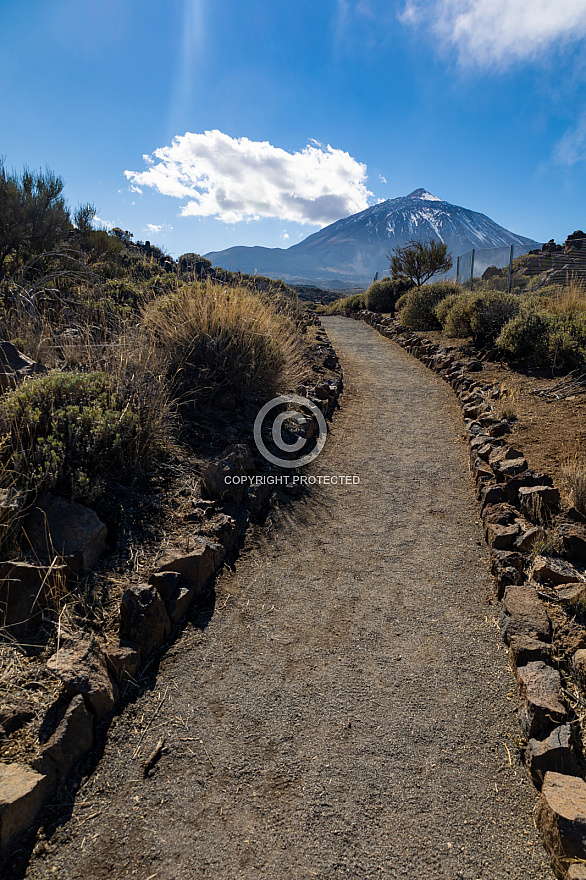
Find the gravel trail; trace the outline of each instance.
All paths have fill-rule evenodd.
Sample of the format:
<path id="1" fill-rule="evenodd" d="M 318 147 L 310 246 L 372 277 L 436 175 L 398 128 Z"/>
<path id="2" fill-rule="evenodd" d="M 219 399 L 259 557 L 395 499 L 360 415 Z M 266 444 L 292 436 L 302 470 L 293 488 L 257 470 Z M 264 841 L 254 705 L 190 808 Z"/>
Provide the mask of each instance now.
<path id="1" fill-rule="evenodd" d="M 94 774 L 81 786 L 68 820 L 57 827 L 44 850 L 32 858 L 25 876 L 31 880 L 95 878 L 254 880 L 421 878 L 428 880 L 544 880 L 552 877 L 532 823 L 536 794 L 517 758 L 514 685 L 495 623 L 485 548 L 478 525 L 459 409 L 448 387 L 403 350 L 362 323 L 330 317 L 323 322 L 343 364 L 346 389 L 325 449 L 308 473 L 358 475 L 361 485 L 316 487 L 309 498 L 275 509 L 266 528 L 251 530 L 234 570 L 224 572 L 217 581 L 214 613 L 195 615 L 161 661 L 157 679 L 112 724 Z M 167 746 L 152 778 L 144 779 L 139 765 L 164 733 Z"/>

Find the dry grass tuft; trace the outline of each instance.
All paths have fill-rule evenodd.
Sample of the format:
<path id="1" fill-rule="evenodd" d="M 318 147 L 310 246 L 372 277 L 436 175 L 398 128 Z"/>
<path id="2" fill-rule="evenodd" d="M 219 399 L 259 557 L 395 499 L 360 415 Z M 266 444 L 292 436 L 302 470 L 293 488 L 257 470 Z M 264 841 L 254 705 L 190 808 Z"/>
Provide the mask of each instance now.
<path id="1" fill-rule="evenodd" d="M 569 460 L 567 465 L 562 469 L 567 482 L 570 493 L 571 503 L 582 515 L 586 515 L 586 468 L 576 454 L 573 459 Z"/>
<path id="2" fill-rule="evenodd" d="M 167 371 L 180 402 L 211 399 L 218 391 L 229 390 L 237 399 L 255 393 L 272 392 L 285 383 L 293 384 L 301 373 L 301 340 L 293 320 L 288 316 L 277 311 L 270 299 L 244 288 L 227 288 L 208 282 L 191 286 L 147 303 L 142 316 L 144 329 L 164 353 Z"/>
<path id="3" fill-rule="evenodd" d="M 516 405 L 516 393 L 515 389 L 509 388 L 503 383 L 501 383 L 499 398 L 500 398 L 501 404 L 498 409 L 500 417 L 505 419 L 512 420 L 517 418 Z"/>
<path id="4" fill-rule="evenodd" d="M 584 280 L 575 278 L 570 280 L 569 285 L 556 285 L 549 289 L 546 296 L 541 299 L 542 305 L 549 313 L 556 315 L 572 315 L 578 312 L 586 312 L 586 286 Z"/>

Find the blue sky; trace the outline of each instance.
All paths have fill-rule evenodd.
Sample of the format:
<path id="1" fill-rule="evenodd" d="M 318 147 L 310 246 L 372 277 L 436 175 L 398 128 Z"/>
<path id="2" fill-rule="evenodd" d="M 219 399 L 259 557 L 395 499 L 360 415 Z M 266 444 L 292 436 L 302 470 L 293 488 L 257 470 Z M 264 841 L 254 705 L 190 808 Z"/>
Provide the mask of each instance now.
<path id="1" fill-rule="evenodd" d="M 102 221 L 131 230 L 137 239 L 148 239 L 175 255 L 188 251 L 206 252 L 236 245 L 290 246 L 328 223 L 387 198 L 402 196 L 421 186 L 451 202 L 480 211 L 515 232 L 541 240 L 560 239 L 586 224 L 586 0 L 269 0 L 42 0 L 0 0 L 0 89 L 0 152 L 9 168 L 49 166 L 65 179 L 69 204 L 93 202 Z"/>

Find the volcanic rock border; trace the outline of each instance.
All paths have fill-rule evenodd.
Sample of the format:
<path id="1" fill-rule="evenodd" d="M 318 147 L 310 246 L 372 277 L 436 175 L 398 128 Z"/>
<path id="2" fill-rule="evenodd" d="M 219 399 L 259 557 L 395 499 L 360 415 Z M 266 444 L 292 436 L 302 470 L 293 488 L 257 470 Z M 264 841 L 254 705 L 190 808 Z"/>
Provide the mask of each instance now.
<path id="1" fill-rule="evenodd" d="M 478 380 L 483 361 L 473 358 L 459 360 L 453 350 L 430 341 L 423 334 L 401 328 L 394 318 L 366 310 L 353 315 L 408 351 L 452 386 L 462 408 L 484 534 L 490 553 L 490 570 L 494 578 L 496 599 L 501 602 L 499 629 L 509 651 L 511 671 L 515 677 L 519 702 L 518 715 L 526 767 L 540 795 L 535 812 L 535 820 L 556 876 L 562 880 L 586 880 L 586 802 L 585 761 L 576 707 L 586 710 L 586 629 L 573 624 L 568 612 L 586 604 L 586 519 L 575 509 L 562 510 L 560 493 L 549 476 L 531 470 L 523 454 L 511 443 L 512 421 L 500 417 L 492 406 L 499 390 Z M 572 649 L 568 660 L 558 650 L 556 635 L 563 630 Z"/>
<path id="2" fill-rule="evenodd" d="M 130 585 L 122 595 L 119 611 L 119 638 L 103 645 L 94 634 L 79 632 L 62 640 L 46 665 L 51 673 L 61 680 L 69 701 L 58 725 L 30 765 L 20 762 L 0 763 L 0 868 L 11 854 L 17 841 L 42 820 L 44 810 L 81 760 L 92 751 L 102 733 L 97 726 L 120 706 L 122 686 L 135 681 L 154 654 L 162 652 L 169 637 L 181 627 L 192 603 L 206 598 L 221 567 L 234 560 L 251 519 L 257 519 L 270 504 L 274 488 L 281 486 L 290 496 L 299 494 L 300 484 L 287 482 L 293 470 L 275 467 L 270 468 L 275 481 L 258 483 L 245 479 L 256 471 L 250 448 L 244 443 L 237 443 L 225 451 L 221 458 L 206 465 L 201 476 L 202 499 L 195 507 L 193 517 L 203 534 L 194 531 L 189 547 L 169 547 L 163 552 L 146 583 Z M 49 570 L 69 575 L 89 571 L 105 549 L 105 526 L 89 508 L 48 494 L 37 503 L 29 538 L 38 532 L 39 548 L 45 543 L 53 556 L 59 543 L 63 565 L 52 563 Z M 343 389 L 343 377 L 338 358 L 324 329 L 320 327 L 312 361 L 317 383 L 298 386 L 296 395 L 306 397 L 328 420 L 332 418 Z M 26 563 L 5 563 L 0 578 L 0 602 L 8 621 L 13 617 L 22 621 L 23 606 L 28 616 L 35 613 L 41 577 L 37 571 L 32 586 L 18 574 L 19 566 L 34 568 Z M 85 543 L 78 527 L 72 539 L 72 523 L 79 525 L 80 517 L 90 523 Z M 305 428 L 309 438 L 318 430 L 313 415 Z M 25 589 L 24 606 L 19 591 L 6 585 L 21 583 Z M 75 554 L 65 551 L 75 543 Z"/>

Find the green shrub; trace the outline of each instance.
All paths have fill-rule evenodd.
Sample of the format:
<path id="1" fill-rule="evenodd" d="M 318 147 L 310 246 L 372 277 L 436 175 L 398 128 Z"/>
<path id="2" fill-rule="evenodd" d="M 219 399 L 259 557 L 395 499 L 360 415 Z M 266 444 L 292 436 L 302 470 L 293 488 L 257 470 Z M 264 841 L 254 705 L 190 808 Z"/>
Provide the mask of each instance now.
<path id="1" fill-rule="evenodd" d="M 504 325 L 519 313 L 520 301 L 518 296 L 495 290 L 486 290 L 481 292 L 465 292 L 445 298 L 435 309 L 435 314 L 448 335 L 461 338 L 472 337 L 476 344 L 485 344 L 495 339 Z"/>
<path id="2" fill-rule="evenodd" d="M 569 312 L 553 313 L 543 310 L 533 309 L 526 303 L 523 310 L 504 327 L 495 343 L 511 361 L 523 361 L 539 366 L 546 366 L 555 369 L 570 369 L 576 367 L 583 367 L 586 360 L 586 314 L 582 312 Z"/>
<path id="3" fill-rule="evenodd" d="M 454 299 L 451 307 L 445 316 L 444 329 L 447 335 L 451 337 L 462 338 L 468 338 L 472 336 L 472 330 L 470 320 L 470 313 L 468 307 L 468 300 L 469 294 L 463 293 Z"/>
<path id="4" fill-rule="evenodd" d="M 132 283 L 125 279 L 110 279 L 104 284 L 103 289 L 102 300 L 108 303 L 112 310 L 121 316 L 129 318 L 137 314 L 140 306 L 147 298 L 146 285 L 141 286 L 135 282 Z"/>
<path id="5" fill-rule="evenodd" d="M 0 451 L 3 480 L 35 495 L 42 490 L 54 489 L 75 499 L 90 501 L 103 493 L 106 477 L 129 471 L 148 455 L 150 426 L 148 418 L 143 418 L 135 400 L 116 387 L 114 380 L 102 373 L 55 373 L 28 382 L 5 396 L 0 403 L 0 428 L 5 439 Z"/>
<path id="6" fill-rule="evenodd" d="M 435 307 L 446 297 L 459 292 L 459 288 L 452 282 L 437 282 L 413 289 L 406 293 L 401 303 L 399 319 L 401 326 L 415 330 L 440 329 L 440 324 L 434 311 Z"/>
<path id="7" fill-rule="evenodd" d="M 508 266 L 505 267 L 500 276 L 494 276 L 488 279 L 484 280 L 475 277 L 474 282 L 474 286 L 477 291 L 493 290 L 497 290 L 501 292 L 507 292 L 509 283 L 508 276 Z M 530 284 L 530 277 L 524 274 L 513 271 L 511 282 L 511 288 L 512 292 L 519 294 Z"/>
<path id="8" fill-rule="evenodd" d="M 90 230 L 85 234 L 82 246 L 87 253 L 89 262 L 93 264 L 119 256 L 124 249 L 124 244 L 120 239 L 104 230 Z"/>
<path id="9" fill-rule="evenodd" d="M 549 337 L 548 341 L 549 353 L 549 359 L 553 368 L 571 368 L 583 365 L 586 359 L 586 314 L 582 311 L 566 311 L 552 314 L 548 313 L 549 325 Z"/>
<path id="10" fill-rule="evenodd" d="M 468 301 L 468 308 L 470 324 L 473 339 L 476 344 L 485 344 L 495 339 L 506 324 L 520 312 L 520 301 L 517 295 L 499 291 L 490 290 L 484 292 L 471 295 Z"/>
<path id="11" fill-rule="evenodd" d="M 584 351 L 581 347 L 578 340 L 572 332 L 572 329 L 564 326 L 556 326 L 557 322 L 553 321 L 548 336 L 548 361 L 554 369 L 559 368 L 568 369 L 576 366 L 584 362 Z"/>
<path id="12" fill-rule="evenodd" d="M 7 171 L 4 166 L 4 159 L 0 156 L 0 276 L 6 267 L 5 260 L 14 268 L 31 257 L 53 249 L 71 229 L 69 209 L 62 195 L 64 180 L 49 170 L 32 172 L 25 168 L 21 174 Z"/>
<path id="13" fill-rule="evenodd" d="M 365 308 L 365 292 L 361 292 L 350 296 L 344 297 L 333 302 L 327 307 L 327 312 L 331 314 L 341 314 L 348 315 L 356 311 L 359 311 Z"/>
<path id="14" fill-rule="evenodd" d="M 396 311 L 400 311 L 405 305 L 407 301 L 408 291 L 399 296 L 395 304 Z"/>
<path id="15" fill-rule="evenodd" d="M 455 300 L 445 319 L 444 330 L 448 336 L 459 338 L 472 338 L 472 332 L 468 299 L 468 295 L 464 294 Z"/>
<path id="16" fill-rule="evenodd" d="M 379 281 L 374 281 L 363 295 L 364 307 L 372 311 L 379 312 L 387 312 L 394 313 L 396 305 L 397 299 L 413 286 L 407 279 L 398 279 L 384 278 Z"/>
<path id="17" fill-rule="evenodd" d="M 466 295 L 455 292 L 450 294 L 440 301 L 434 308 L 434 314 L 444 329 L 447 321 L 448 315 L 453 306 L 461 296 L 465 296 Z"/>
<path id="18" fill-rule="evenodd" d="M 504 326 L 496 340 L 496 345 L 506 357 L 515 362 L 524 360 L 539 365 L 547 365 L 549 358 L 549 322 L 546 316 L 536 311 L 525 308 Z"/>

